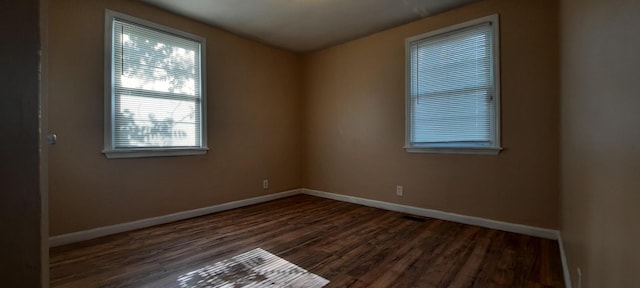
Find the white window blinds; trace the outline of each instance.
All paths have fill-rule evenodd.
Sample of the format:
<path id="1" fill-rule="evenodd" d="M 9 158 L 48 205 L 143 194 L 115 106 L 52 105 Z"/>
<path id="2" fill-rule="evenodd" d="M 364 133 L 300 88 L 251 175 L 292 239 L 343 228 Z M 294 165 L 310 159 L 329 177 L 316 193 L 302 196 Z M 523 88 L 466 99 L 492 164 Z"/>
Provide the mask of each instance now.
<path id="1" fill-rule="evenodd" d="M 111 133 L 112 149 L 161 148 L 203 147 L 203 118 L 202 101 L 203 97 L 201 64 L 201 42 L 149 27 L 114 18 L 112 24 L 112 104 L 111 118 L 112 124 Z"/>
<path id="2" fill-rule="evenodd" d="M 408 41 L 409 63 L 408 71 L 410 76 L 408 83 L 410 116 L 409 146 L 436 145 L 481 146 L 493 146 L 495 141 L 494 104 L 495 98 L 493 30 L 491 21 L 435 35 Z"/>

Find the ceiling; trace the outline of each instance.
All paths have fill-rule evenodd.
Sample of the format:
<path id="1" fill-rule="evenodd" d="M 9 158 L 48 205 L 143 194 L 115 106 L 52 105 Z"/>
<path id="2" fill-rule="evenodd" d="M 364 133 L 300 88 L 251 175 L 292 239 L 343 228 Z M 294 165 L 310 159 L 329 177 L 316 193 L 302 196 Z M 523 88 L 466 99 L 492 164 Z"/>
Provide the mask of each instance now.
<path id="1" fill-rule="evenodd" d="M 296 52 L 308 52 L 325 48 L 419 19 L 446 11 L 479 0 L 179 0 L 140 0 L 187 17 L 192 18 L 257 41 Z"/>

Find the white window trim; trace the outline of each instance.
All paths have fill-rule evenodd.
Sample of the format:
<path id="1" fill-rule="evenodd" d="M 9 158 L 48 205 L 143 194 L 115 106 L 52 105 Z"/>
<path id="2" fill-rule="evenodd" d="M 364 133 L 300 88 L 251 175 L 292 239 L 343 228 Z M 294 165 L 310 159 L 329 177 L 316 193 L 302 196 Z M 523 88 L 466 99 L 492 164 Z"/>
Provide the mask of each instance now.
<path id="1" fill-rule="evenodd" d="M 209 149 L 207 145 L 207 123 L 206 112 L 207 108 L 206 101 L 206 38 L 195 35 L 166 26 L 107 9 L 105 13 L 105 48 L 104 63 L 105 67 L 104 86 L 104 150 L 102 151 L 108 159 L 117 158 L 131 158 L 172 156 L 201 155 L 206 154 Z M 201 147 L 190 147 L 186 148 L 176 147 L 149 147 L 139 148 L 113 149 L 113 134 L 114 122 L 113 112 L 115 108 L 113 101 L 113 64 L 112 66 L 113 56 L 113 19 L 118 19 L 154 29 L 164 32 L 173 34 L 199 42 L 201 45 L 200 57 L 201 85 L 201 103 L 200 107 L 201 123 Z"/>
<path id="2" fill-rule="evenodd" d="M 501 147 L 500 120 L 500 78 L 499 23 L 499 14 L 495 14 L 429 32 L 405 39 L 405 82 L 405 144 L 404 148 L 406 152 L 413 153 L 465 154 L 480 154 L 497 155 L 503 148 Z M 493 59 L 494 85 L 495 92 L 493 104 L 494 117 L 493 122 L 494 140 L 491 146 L 483 146 L 473 145 L 465 146 L 458 144 L 437 144 L 411 145 L 411 118 L 412 120 L 411 93 L 410 87 L 411 85 L 411 42 L 422 39 L 487 22 L 491 22 L 493 31 Z"/>

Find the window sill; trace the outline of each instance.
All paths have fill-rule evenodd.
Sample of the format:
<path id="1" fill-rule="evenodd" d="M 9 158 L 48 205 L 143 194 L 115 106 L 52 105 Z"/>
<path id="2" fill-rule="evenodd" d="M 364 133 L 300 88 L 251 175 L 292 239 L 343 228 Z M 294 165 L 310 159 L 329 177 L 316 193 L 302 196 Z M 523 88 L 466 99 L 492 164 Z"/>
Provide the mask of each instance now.
<path id="1" fill-rule="evenodd" d="M 406 152 L 413 153 L 422 153 L 445 154 L 468 154 L 491 155 L 496 155 L 500 153 L 503 149 L 502 147 L 448 147 L 444 146 L 438 147 L 431 147 L 409 146 L 405 146 L 404 148 Z"/>
<path id="2" fill-rule="evenodd" d="M 196 155 L 203 155 L 207 153 L 210 148 L 182 148 L 168 149 L 164 148 L 156 149 L 129 149 L 107 150 L 101 151 L 108 159 L 131 158 L 161 157 L 183 156 Z"/>

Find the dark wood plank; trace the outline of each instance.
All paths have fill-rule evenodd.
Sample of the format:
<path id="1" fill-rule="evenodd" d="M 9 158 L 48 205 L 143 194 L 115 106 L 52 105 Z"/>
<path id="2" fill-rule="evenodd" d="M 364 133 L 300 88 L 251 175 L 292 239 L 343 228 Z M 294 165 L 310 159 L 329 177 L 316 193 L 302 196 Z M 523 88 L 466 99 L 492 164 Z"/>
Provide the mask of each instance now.
<path id="1" fill-rule="evenodd" d="M 299 195 L 282 199 L 177 222 L 119 234 L 51 249 L 51 287 L 178 287 L 177 279 L 181 275 L 256 248 L 261 248 L 330 281 L 326 287 L 563 287 L 562 272 L 557 242 L 533 237 L 428 218 L 408 217 L 404 214 L 305 195 Z"/>

